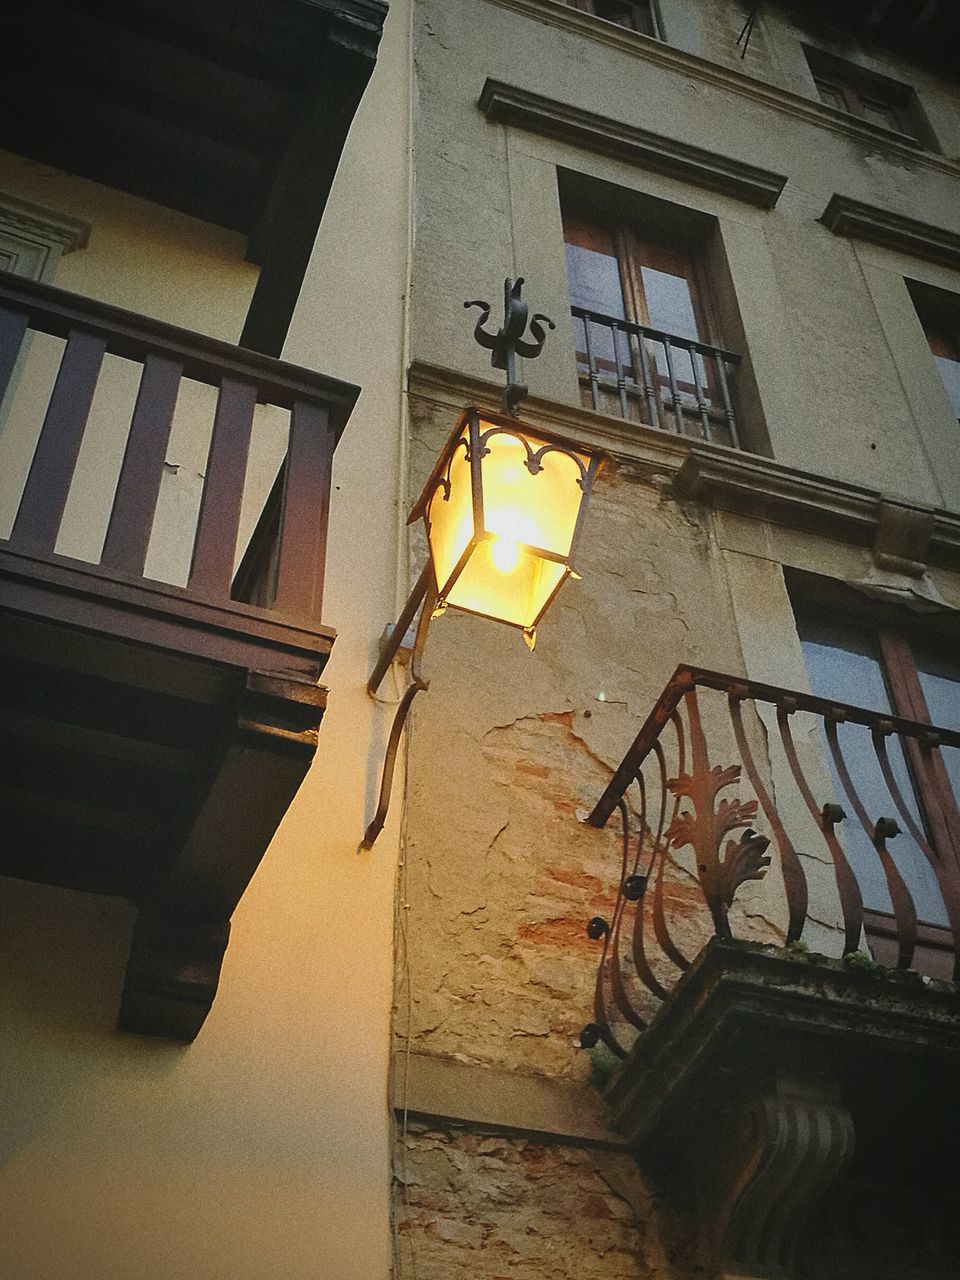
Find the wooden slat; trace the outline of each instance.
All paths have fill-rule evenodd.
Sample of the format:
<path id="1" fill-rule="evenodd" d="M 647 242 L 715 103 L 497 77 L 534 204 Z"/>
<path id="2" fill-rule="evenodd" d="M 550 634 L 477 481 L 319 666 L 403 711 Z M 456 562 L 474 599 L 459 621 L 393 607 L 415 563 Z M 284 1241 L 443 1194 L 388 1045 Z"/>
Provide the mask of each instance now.
<path id="1" fill-rule="evenodd" d="M 71 331 L 60 366 L 11 536 L 13 545 L 29 546 L 44 552 L 53 552 L 106 347 L 106 339 L 81 331 Z"/>
<path id="2" fill-rule="evenodd" d="M 360 392 L 356 386 L 249 350 L 91 299 L 0 272 L 0 306 L 12 310 L 29 312 L 31 329 L 64 338 L 75 328 L 98 333 L 107 340 L 109 353 L 135 361 L 142 361 L 146 352 L 154 352 L 182 362 L 186 377 L 218 387 L 224 376 L 257 383 L 261 399 L 290 409 L 297 398 L 314 397 L 328 401 L 341 429 Z"/>
<path id="3" fill-rule="evenodd" d="M 189 582 L 190 591 L 210 599 L 228 599 L 230 593 L 257 389 L 253 384 L 225 377 L 221 385 L 207 465 Z"/>
<path id="4" fill-rule="evenodd" d="M 162 471 L 182 374 L 182 363 L 162 356 L 151 355 L 146 358 L 100 564 L 133 576 L 142 576 L 162 477 Z"/>
<path id="5" fill-rule="evenodd" d="M 0 402 L 2 400 L 12 376 L 27 328 L 27 314 L 20 312 L 3 309 L 0 312 Z"/>
<path id="6" fill-rule="evenodd" d="M 328 409 L 316 404 L 298 402 L 292 412 L 281 521 L 277 589 L 273 607 L 279 611 L 301 613 L 319 619 L 322 601 L 332 464 L 336 440 Z"/>

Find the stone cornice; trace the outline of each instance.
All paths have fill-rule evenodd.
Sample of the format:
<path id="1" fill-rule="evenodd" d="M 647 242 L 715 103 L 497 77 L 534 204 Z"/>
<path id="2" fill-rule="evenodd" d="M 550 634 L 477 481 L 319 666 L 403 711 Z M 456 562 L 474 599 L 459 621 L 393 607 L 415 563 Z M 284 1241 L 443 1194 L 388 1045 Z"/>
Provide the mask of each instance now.
<path id="1" fill-rule="evenodd" d="M 762 208 L 774 207 L 786 182 L 786 176 L 705 149 L 519 88 L 489 78 L 484 85 L 479 101 L 480 109 L 493 121 L 523 128 L 561 140 L 597 153 L 612 155 L 636 165 L 714 190 Z"/>
<path id="2" fill-rule="evenodd" d="M 835 234 L 867 241 L 960 270 L 960 234 L 874 206 L 834 193 L 818 220 Z"/>
<path id="3" fill-rule="evenodd" d="M 960 514 L 923 507 L 874 489 L 793 468 L 766 457 L 677 435 L 531 395 L 523 404 L 520 415 L 534 424 L 577 439 L 588 447 L 602 449 L 660 487 L 669 484 L 676 497 L 791 528 L 811 530 L 831 540 L 873 547 L 892 506 L 904 514 L 919 513 L 930 533 L 922 551 L 927 562 L 960 572 Z M 409 371 L 408 391 L 411 397 L 445 407 L 453 417 L 470 403 L 498 405 L 502 391 L 495 383 L 417 361 Z"/>
<path id="4" fill-rule="evenodd" d="M 810 124 L 880 148 L 908 162 L 914 167 L 925 167 L 960 179 L 960 162 L 924 150 L 913 140 L 851 116 L 839 110 L 685 51 L 661 41 L 606 22 L 567 6 L 559 0 L 487 0 L 487 2 L 550 26 L 578 33 L 584 37 L 631 54 L 653 64 L 733 93 Z"/>
<path id="5" fill-rule="evenodd" d="M 676 475 L 674 491 L 678 497 L 695 499 L 706 504 L 794 528 L 811 529 L 830 538 L 872 546 L 888 523 L 889 507 L 924 517 L 930 533 L 924 549 L 930 563 L 956 570 L 960 569 L 960 515 L 942 510 L 932 510 L 864 486 L 804 472 L 757 455 L 722 451 L 694 442 Z"/>

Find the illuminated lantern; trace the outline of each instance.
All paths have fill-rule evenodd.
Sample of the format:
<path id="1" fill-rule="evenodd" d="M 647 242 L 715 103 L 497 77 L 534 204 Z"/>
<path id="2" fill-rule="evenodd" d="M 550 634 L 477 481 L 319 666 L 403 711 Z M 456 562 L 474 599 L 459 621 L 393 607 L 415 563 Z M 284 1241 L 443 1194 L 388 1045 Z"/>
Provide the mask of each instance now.
<path id="1" fill-rule="evenodd" d="M 514 418 L 472 408 L 463 413 L 409 518 L 425 520 L 439 608 L 448 606 L 521 628 L 532 647 L 537 624 L 567 577 L 576 575 L 572 562 L 589 492 L 604 455 L 578 447 L 559 437 L 530 427 Z"/>

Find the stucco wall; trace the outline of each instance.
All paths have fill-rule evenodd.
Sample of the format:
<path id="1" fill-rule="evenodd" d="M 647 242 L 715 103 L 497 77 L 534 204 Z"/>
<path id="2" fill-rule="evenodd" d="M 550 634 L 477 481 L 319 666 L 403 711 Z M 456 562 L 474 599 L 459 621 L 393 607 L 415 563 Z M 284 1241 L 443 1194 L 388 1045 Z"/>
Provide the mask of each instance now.
<path id="1" fill-rule="evenodd" d="M 3 958 L 0 988 L 0 1221 L 0 1273 L 12 1280 L 317 1280 L 380 1280 L 389 1273 L 389 1127 L 386 1107 L 396 829 L 392 822 L 373 852 L 358 856 L 385 718 L 364 689 L 377 637 L 395 610 L 401 347 L 407 239 L 407 4 L 393 0 L 377 66 L 344 153 L 284 357 L 361 384 L 364 391 L 336 456 L 323 619 L 340 633 L 324 677 L 331 689 L 316 762 L 236 913 L 216 1002 L 196 1042 L 187 1048 L 118 1034 L 114 1029 L 132 916 L 123 904 L 8 881 L 0 892 Z M 238 336 L 254 275 L 233 239 L 97 192 L 97 211 L 67 206 L 94 224 L 88 254 L 104 251 L 103 274 L 81 275 L 80 258 L 55 282 L 93 292 L 98 278 L 107 299 L 233 340 Z M 54 193 L 23 188 L 25 198 L 52 205 Z M 64 182 L 63 204 L 83 186 Z M 159 249 L 141 260 L 142 239 Z M 103 230 L 116 222 L 116 245 Z"/>
<path id="2" fill-rule="evenodd" d="M 62 255 L 45 280 L 57 287 L 234 343 L 239 337 L 259 271 L 243 259 L 244 237 L 9 152 L 0 154 L 0 206 L 4 193 L 53 213 L 67 214 L 90 226 L 86 243 Z M 60 553 L 95 562 L 100 555 L 139 381 L 140 367 L 109 355 L 104 360 L 57 545 Z M 146 574 L 183 585 L 187 577 L 216 401 L 214 389 L 185 380 L 181 388 L 165 462 Z M 37 334 L 30 337 L 0 412 L 0 537 L 9 535 L 64 346 L 60 340 Z M 239 546 L 241 554 L 285 452 L 286 415 L 262 405 L 256 412 Z"/>
<path id="3" fill-rule="evenodd" d="M 918 269 L 918 259 L 867 249 L 832 233 L 817 221 L 834 192 L 953 231 L 960 231 L 956 198 L 960 128 L 956 94 L 931 77 L 887 56 L 873 56 L 871 64 L 917 86 L 939 129 L 940 152 L 887 145 L 818 101 L 801 49 L 802 34 L 775 10 L 758 35 L 771 48 L 770 70 L 741 63 L 706 26 L 735 30 L 740 6 L 701 5 L 700 37 L 678 23 L 679 48 L 654 42 L 572 12 L 550 0 L 425 1 L 418 7 L 418 238 L 412 353 L 419 359 L 482 376 L 485 354 L 472 344 L 468 328 L 449 321 L 465 296 L 497 299 L 506 273 L 524 275 L 532 302 L 561 325 L 549 353 L 526 372 L 534 392 L 572 404 L 577 402 L 555 173 L 558 166 L 710 215 L 719 223 L 750 360 L 756 372 L 765 423 L 745 427 L 747 442 L 792 466 L 816 469 L 819 458 L 832 475 L 929 504 L 955 506 L 960 498 L 943 440 L 956 420 L 928 375 L 922 392 L 903 384 L 900 363 L 936 374 L 902 279 Z M 487 120 L 476 105 L 488 78 L 558 102 L 787 176 L 786 186 L 774 209 L 765 211 L 601 154 Z M 960 290 L 960 272 L 920 263 L 942 288 Z"/>

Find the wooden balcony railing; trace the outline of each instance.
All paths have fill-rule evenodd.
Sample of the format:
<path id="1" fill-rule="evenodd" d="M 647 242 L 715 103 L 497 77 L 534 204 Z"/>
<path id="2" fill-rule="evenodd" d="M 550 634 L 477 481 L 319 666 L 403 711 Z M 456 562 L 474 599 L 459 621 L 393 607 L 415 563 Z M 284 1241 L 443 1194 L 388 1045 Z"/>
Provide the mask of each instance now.
<path id="1" fill-rule="evenodd" d="M 591 919 L 587 931 L 604 945 L 596 984 L 594 1023 L 585 1030 L 584 1044 L 601 1039 L 620 1056 L 710 936 L 802 945 L 869 965 L 875 960 L 902 970 L 914 968 L 957 982 L 960 975 L 960 828 L 953 785 L 960 776 L 960 733 L 723 674 L 680 666 L 676 671 L 590 816 L 591 824 L 602 827 L 617 808 L 623 824 L 622 876 L 612 917 Z"/>
<path id="2" fill-rule="evenodd" d="M 724 349 L 576 306 L 572 310 L 579 372 L 594 411 L 618 414 L 626 419 L 736 447 L 740 446 L 731 386 L 741 356 Z"/>
<path id="3" fill-rule="evenodd" d="M 18 607 L 8 593 L 35 571 L 51 584 L 50 564 L 78 572 L 81 562 L 55 554 L 58 537 L 106 356 L 113 355 L 139 366 L 139 390 L 129 410 L 127 438 L 98 565 L 82 564 L 83 575 L 72 582 L 73 597 L 108 581 L 154 591 L 154 610 L 172 609 L 194 626 L 205 618 L 215 628 L 257 629 L 267 639 L 270 620 L 284 623 L 289 635 L 319 630 L 332 459 L 335 445 L 358 394 L 357 388 L 313 372 L 97 302 L 9 276 L 0 276 L 0 394 L 20 377 L 30 332 L 66 340 L 10 535 L 0 542 L 0 598 Z M 145 578 L 145 568 L 174 414 L 185 380 L 215 388 L 216 401 L 187 581 L 179 587 Z M 256 406 L 271 405 L 290 413 L 286 458 L 263 520 L 250 542 L 241 577 L 235 585 L 235 562 Z"/>

